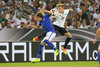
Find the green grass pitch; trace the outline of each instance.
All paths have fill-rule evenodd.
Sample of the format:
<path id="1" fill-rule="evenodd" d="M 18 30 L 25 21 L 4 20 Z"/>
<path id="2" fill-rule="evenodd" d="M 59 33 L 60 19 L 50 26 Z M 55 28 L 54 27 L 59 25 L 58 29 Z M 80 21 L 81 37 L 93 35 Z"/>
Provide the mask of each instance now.
<path id="1" fill-rule="evenodd" d="M 28 62 L 20 63 L 0 63 L 0 67 L 99 67 L 99 65 L 98 61 L 91 61 L 85 62 L 87 61 L 83 61 L 81 62 L 47 62 L 33 63 Z"/>

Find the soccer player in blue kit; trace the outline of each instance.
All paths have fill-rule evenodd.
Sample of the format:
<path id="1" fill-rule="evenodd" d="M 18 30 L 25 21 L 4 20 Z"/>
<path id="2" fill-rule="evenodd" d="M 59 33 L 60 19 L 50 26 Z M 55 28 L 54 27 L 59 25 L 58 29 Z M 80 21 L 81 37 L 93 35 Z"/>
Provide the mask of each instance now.
<path id="1" fill-rule="evenodd" d="M 93 44 L 95 44 L 99 35 L 100 31 L 100 20 L 99 18 L 98 27 L 95 38 L 93 42 Z M 99 63 L 100 65 L 100 46 L 99 44 L 98 53 L 98 57 Z"/>
<path id="2" fill-rule="evenodd" d="M 39 23 L 39 25 L 32 28 L 40 28 L 38 27 L 43 26 L 46 31 L 46 35 L 42 41 L 41 42 L 39 49 L 38 54 L 35 60 L 31 61 L 32 63 L 39 62 L 40 62 L 40 58 L 42 51 L 43 45 L 44 47 L 47 43 L 52 49 L 54 49 L 56 56 L 60 53 L 59 52 L 57 48 L 50 42 L 56 35 L 56 33 L 53 26 L 51 21 L 50 18 L 50 14 L 45 14 L 44 16 L 42 12 L 40 12 L 36 14 L 36 19 Z"/>

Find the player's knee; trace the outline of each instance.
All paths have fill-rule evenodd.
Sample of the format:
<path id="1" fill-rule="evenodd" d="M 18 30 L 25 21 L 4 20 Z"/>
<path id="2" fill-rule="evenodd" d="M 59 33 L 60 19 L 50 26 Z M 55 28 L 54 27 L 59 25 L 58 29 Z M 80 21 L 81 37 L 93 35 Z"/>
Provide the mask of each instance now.
<path id="1" fill-rule="evenodd" d="M 71 39 L 72 36 L 70 32 L 66 33 L 65 32 L 65 36 L 70 37 Z"/>
<path id="2" fill-rule="evenodd" d="M 47 41 L 49 40 L 44 40 L 45 43 L 49 42 Z"/>
<path id="3" fill-rule="evenodd" d="M 72 39 L 72 35 L 71 34 L 67 37 L 71 37 Z"/>
<path id="4" fill-rule="evenodd" d="M 43 41 L 42 40 L 41 45 L 45 46 L 47 44 Z"/>

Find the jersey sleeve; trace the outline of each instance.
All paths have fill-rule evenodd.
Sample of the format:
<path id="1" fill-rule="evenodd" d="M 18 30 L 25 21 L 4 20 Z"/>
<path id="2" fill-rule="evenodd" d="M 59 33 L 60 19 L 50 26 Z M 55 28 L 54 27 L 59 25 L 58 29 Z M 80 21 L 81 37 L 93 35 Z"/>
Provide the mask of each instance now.
<path id="1" fill-rule="evenodd" d="M 100 21 L 98 24 L 98 28 L 100 28 Z"/>
<path id="2" fill-rule="evenodd" d="M 50 15 L 48 14 L 46 14 L 45 17 L 50 17 Z"/>
<path id="3" fill-rule="evenodd" d="M 65 11 L 67 15 L 70 11 L 68 9 L 65 10 Z"/>

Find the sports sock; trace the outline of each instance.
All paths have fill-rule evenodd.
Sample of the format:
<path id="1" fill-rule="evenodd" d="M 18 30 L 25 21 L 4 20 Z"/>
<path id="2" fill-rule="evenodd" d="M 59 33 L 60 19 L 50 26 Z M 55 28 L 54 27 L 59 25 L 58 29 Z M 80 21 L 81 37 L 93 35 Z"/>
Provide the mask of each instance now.
<path id="1" fill-rule="evenodd" d="M 66 48 L 71 39 L 71 37 L 67 37 L 67 40 L 66 38 L 64 48 Z"/>
<path id="2" fill-rule="evenodd" d="M 98 59 L 100 65 L 100 52 L 98 52 Z"/>
<path id="3" fill-rule="evenodd" d="M 46 32 L 43 32 L 42 34 L 38 36 L 39 38 L 39 39 L 45 36 L 46 36 Z"/>
<path id="4" fill-rule="evenodd" d="M 40 58 L 42 51 L 43 47 L 44 46 L 40 44 L 39 50 L 38 53 L 37 58 Z"/>
<path id="5" fill-rule="evenodd" d="M 43 41 L 50 46 L 50 47 L 56 51 L 56 48 L 52 43 L 47 40 Z"/>

